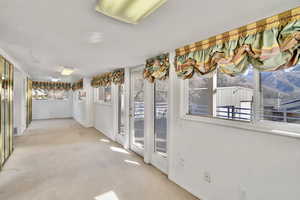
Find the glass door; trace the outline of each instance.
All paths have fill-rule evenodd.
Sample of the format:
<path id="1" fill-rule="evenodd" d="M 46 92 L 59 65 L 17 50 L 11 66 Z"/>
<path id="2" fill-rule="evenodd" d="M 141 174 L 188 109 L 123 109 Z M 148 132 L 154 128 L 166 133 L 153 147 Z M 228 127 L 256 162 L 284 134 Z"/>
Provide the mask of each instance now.
<path id="1" fill-rule="evenodd" d="M 163 172 L 167 174 L 168 165 L 167 158 L 168 153 L 167 148 L 167 138 L 168 114 L 168 80 L 161 80 L 163 81 L 156 80 L 154 86 L 154 114 L 153 112 L 154 118 L 154 137 L 151 137 L 154 139 L 153 144 L 153 148 L 151 159 L 151 163 L 158 168 Z"/>
<path id="2" fill-rule="evenodd" d="M 130 93 L 130 103 L 131 101 L 130 110 L 130 143 L 130 149 L 142 156 L 144 156 L 144 147 L 145 143 L 144 134 L 144 88 L 143 67 L 137 67 L 139 68 L 135 68 L 131 69 L 131 81 L 130 88 L 131 86 Z"/>
<path id="3" fill-rule="evenodd" d="M 168 81 L 156 81 L 155 85 L 154 100 L 154 151 L 164 157 L 168 156 L 167 155 L 167 124 L 168 104 Z"/>

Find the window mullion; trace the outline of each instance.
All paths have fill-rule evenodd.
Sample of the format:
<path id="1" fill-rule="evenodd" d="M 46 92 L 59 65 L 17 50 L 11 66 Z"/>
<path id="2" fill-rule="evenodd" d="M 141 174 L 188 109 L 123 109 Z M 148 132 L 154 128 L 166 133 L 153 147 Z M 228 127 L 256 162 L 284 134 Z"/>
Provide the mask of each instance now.
<path id="1" fill-rule="evenodd" d="M 252 111 L 253 113 L 253 123 L 258 123 L 260 121 L 261 117 L 262 104 L 261 91 L 261 87 L 260 74 L 258 70 L 254 68 L 254 84 L 253 107 Z"/>
<path id="2" fill-rule="evenodd" d="M 210 87 L 209 86 L 210 90 L 210 92 L 211 96 L 210 94 L 211 99 L 210 112 L 212 115 L 212 117 L 216 117 L 217 115 L 217 73 L 214 73 L 211 79 L 210 80 L 210 85 L 209 83 Z"/>

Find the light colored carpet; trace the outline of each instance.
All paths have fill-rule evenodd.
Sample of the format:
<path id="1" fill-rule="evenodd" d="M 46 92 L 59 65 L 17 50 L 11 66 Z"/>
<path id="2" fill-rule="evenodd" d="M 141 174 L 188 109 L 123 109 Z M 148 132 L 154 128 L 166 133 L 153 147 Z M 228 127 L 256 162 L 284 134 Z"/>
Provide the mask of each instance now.
<path id="1" fill-rule="evenodd" d="M 72 119 L 61 119 L 59 120 L 48 120 L 34 121 L 24 136 L 19 136 L 15 138 L 15 150 L 3 169 L 0 173 L 0 199 L 3 200 L 197 200 L 193 196 L 168 180 L 167 177 L 151 166 L 144 164 L 141 158 L 130 152 L 124 150 L 117 144 L 109 140 L 102 134 L 92 128 L 87 129 L 82 127 Z"/>

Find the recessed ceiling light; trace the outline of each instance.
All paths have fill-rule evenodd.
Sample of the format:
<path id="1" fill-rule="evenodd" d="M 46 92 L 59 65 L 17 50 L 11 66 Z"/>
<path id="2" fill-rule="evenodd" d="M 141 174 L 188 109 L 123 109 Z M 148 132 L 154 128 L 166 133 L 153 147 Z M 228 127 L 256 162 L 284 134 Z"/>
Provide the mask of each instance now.
<path id="1" fill-rule="evenodd" d="M 74 69 L 72 68 L 64 67 L 61 73 L 63 76 L 67 76 L 71 75 L 74 71 Z"/>
<path id="2" fill-rule="evenodd" d="M 168 0 L 99 0 L 99 2 L 97 6 L 96 7 L 96 11 L 100 12 L 106 15 L 125 22 L 135 24 L 139 23 L 141 20 L 149 15 L 165 3 Z"/>

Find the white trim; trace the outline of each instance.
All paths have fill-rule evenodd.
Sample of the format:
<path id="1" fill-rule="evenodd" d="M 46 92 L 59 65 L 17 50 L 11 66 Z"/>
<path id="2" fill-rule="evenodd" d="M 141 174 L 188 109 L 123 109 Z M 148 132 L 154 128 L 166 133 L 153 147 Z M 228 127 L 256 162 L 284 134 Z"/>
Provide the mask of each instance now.
<path id="1" fill-rule="evenodd" d="M 125 68 L 124 86 L 125 104 L 125 129 L 124 144 L 124 148 L 129 149 L 130 147 L 130 116 L 129 118 L 130 112 L 130 90 L 131 86 L 130 81 L 131 80 L 130 77 L 131 76 L 130 72 L 130 68 Z"/>
<path id="2" fill-rule="evenodd" d="M 236 121 L 218 118 L 214 118 L 197 116 L 187 115 L 183 115 L 185 116 L 181 116 L 181 119 L 186 120 L 200 122 L 211 124 L 228 127 L 233 128 L 244 129 L 242 130 L 256 131 L 258 132 L 272 134 L 284 136 L 299 138 L 300 140 L 300 132 L 294 131 L 282 130 L 281 128 L 280 130 L 273 126 L 273 130 L 270 126 L 266 126 L 266 124 L 257 123 L 252 123 L 240 121 Z"/>
<path id="3" fill-rule="evenodd" d="M 150 83 L 149 81 L 145 80 L 144 81 L 144 108 L 144 162 L 147 163 L 153 163 L 153 159 L 154 145 L 154 83 Z"/>

